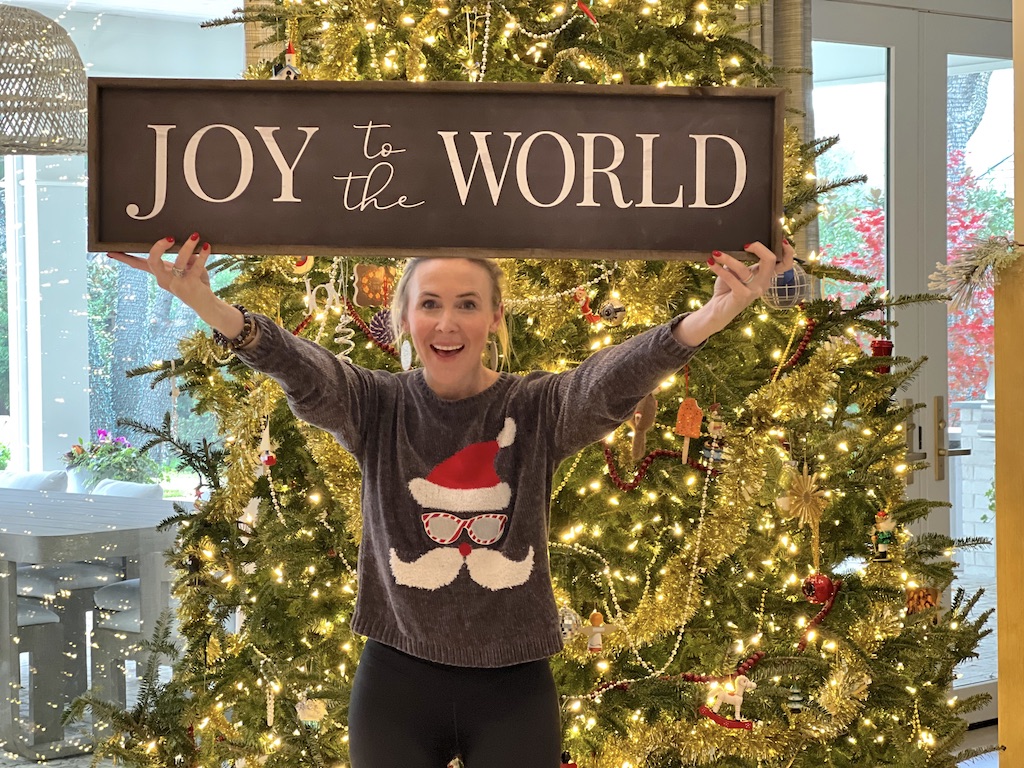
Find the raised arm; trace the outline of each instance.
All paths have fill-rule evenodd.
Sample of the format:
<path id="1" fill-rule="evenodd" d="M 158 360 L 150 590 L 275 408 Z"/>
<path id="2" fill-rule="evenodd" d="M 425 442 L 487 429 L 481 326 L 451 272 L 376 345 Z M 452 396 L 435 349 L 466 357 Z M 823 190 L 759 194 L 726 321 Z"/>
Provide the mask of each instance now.
<path id="1" fill-rule="evenodd" d="M 236 339 L 243 329 L 243 315 L 238 309 L 216 296 L 211 287 L 205 264 L 212 250 L 208 243 L 199 244 L 200 234 L 196 232 L 182 244 L 173 259 L 165 259 L 164 255 L 173 249 L 175 242 L 173 236 L 157 241 L 151 248 L 147 258 L 137 257 L 121 252 L 108 252 L 108 257 L 134 268 L 152 273 L 160 287 L 173 295 L 195 311 L 199 317 L 230 340 Z"/>
<path id="2" fill-rule="evenodd" d="M 723 329 L 744 309 L 768 289 L 776 274 L 783 274 L 793 268 L 795 251 L 789 243 L 784 240 L 783 256 L 780 260 L 769 248 L 757 242 L 745 246 L 745 250 L 758 258 L 759 263 L 749 266 L 729 255 L 715 250 L 708 260 L 708 266 L 717 276 L 713 295 L 702 307 L 686 316 L 672 331 L 679 344 L 692 347 L 698 346 L 715 333 Z"/>

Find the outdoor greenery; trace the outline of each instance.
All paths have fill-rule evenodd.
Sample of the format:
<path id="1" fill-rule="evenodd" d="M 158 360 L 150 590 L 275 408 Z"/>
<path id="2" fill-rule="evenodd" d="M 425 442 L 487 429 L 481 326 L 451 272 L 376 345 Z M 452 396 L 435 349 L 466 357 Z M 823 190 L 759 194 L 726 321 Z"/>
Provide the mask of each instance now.
<path id="1" fill-rule="evenodd" d="M 84 441 L 81 437 L 61 458 L 67 469 L 81 469 L 93 474 L 88 486 L 92 486 L 101 479 L 108 479 L 141 483 L 153 483 L 161 476 L 161 468 L 153 458 L 139 448 L 132 445 L 125 436 L 112 436 L 107 430 L 99 429 L 94 440 Z"/>

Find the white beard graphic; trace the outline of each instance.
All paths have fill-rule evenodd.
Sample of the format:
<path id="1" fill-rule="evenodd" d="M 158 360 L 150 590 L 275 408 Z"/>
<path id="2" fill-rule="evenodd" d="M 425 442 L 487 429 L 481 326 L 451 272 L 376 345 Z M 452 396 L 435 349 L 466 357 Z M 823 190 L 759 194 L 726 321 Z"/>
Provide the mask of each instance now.
<path id="1" fill-rule="evenodd" d="M 534 556 L 532 545 L 522 561 L 510 560 L 497 550 L 474 548 L 464 556 L 458 547 L 443 547 L 428 552 L 412 562 L 403 562 L 394 549 L 390 549 L 390 567 L 397 583 L 404 586 L 430 590 L 436 590 L 453 582 L 461 571 L 464 565 L 468 568 L 470 578 L 477 584 L 493 591 L 520 586 L 528 580 L 532 572 Z"/>

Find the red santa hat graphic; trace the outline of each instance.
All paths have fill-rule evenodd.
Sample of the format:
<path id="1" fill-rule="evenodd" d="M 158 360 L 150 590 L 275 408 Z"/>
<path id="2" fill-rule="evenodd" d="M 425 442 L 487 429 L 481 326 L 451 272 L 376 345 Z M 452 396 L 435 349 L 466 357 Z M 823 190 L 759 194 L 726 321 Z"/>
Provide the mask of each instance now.
<path id="1" fill-rule="evenodd" d="M 486 512 L 505 509 L 510 502 L 511 492 L 509 485 L 501 480 L 494 469 L 494 463 L 499 449 L 510 446 L 515 439 L 516 427 L 514 419 L 506 418 L 503 427 L 495 440 L 472 444 L 456 453 L 436 466 L 426 478 L 415 478 L 409 482 L 410 491 L 417 502 L 424 508 L 445 510 L 452 512 Z"/>

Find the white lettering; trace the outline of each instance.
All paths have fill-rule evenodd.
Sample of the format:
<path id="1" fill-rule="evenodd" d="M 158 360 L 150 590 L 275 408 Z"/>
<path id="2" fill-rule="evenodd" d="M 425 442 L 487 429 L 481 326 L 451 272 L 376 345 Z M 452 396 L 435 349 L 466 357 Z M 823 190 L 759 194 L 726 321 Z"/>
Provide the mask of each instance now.
<path id="1" fill-rule="evenodd" d="M 245 136 L 235 127 L 224 124 L 213 124 L 204 127 L 191 137 L 186 147 L 183 159 L 183 166 L 186 183 L 194 194 L 201 199 L 208 202 L 219 203 L 228 202 L 237 198 L 245 191 L 252 178 L 254 164 L 252 148 Z M 202 139 L 207 133 L 216 128 L 227 130 L 235 139 L 239 147 L 240 161 L 239 179 L 232 193 L 224 198 L 218 199 L 210 197 L 202 188 L 198 179 L 196 161 L 198 147 Z"/>
<path id="2" fill-rule="evenodd" d="M 490 193 L 493 205 L 497 206 L 507 171 L 517 141 L 522 132 L 508 132 L 504 134 L 510 141 L 500 178 L 496 176 L 486 137 L 491 136 L 491 132 L 470 132 L 476 143 L 476 152 L 468 177 L 465 172 L 453 138 L 459 133 L 452 131 L 437 131 L 444 143 L 450 167 L 462 204 L 465 205 L 478 163 L 482 166 L 484 174 Z"/>
<path id="3" fill-rule="evenodd" d="M 318 127 L 299 127 L 306 135 L 305 141 L 291 165 L 287 163 L 274 137 L 274 132 L 280 129 L 280 127 L 254 126 L 256 130 L 262 138 L 281 175 L 281 193 L 273 202 L 302 202 L 299 198 L 295 197 L 293 191 L 293 182 L 294 170 L 308 145 L 311 138 L 319 129 Z"/>
<path id="4" fill-rule="evenodd" d="M 695 175 L 696 179 L 694 208 L 723 208 L 734 202 L 742 192 L 745 186 L 746 176 L 746 164 L 745 155 L 739 144 L 733 139 L 727 136 L 715 134 L 692 134 L 689 136 L 696 141 L 696 168 Z M 736 176 L 732 194 L 725 202 L 717 204 L 709 204 L 706 199 L 707 151 L 707 143 L 708 139 L 720 139 L 729 144 L 734 153 L 736 165 Z"/>
<path id="5" fill-rule="evenodd" d="M 576 205 L 579 207 L 599 207 L 600 203 L 596 202 L 594 198 L 594 177 L 596 173 L 604 173 L 608 178 L 615 204 L 620 208 L 626 208 L 632 206 L 632 201 L 625 201 L 622 193 L 620 180 L 613 172 L 621 163 L 625 155 L 625 151 L 622 141 L 616 136 L 604 133 L 580 133 L 579 136 L 583 138 L 584 144 L 583 171 L 583 200 Z M 594 149 L 595 141 L 598 137 L 607 139 L 613 144 L 613 158 L 610 165 L 603 168 L 596 168 L 594 164 L 595 160 L 595 153 Z"/>
<path id="6" fill-rule="evenodd" d="M 567 140 L 559 134 L 548 131 L 541 131 L 531 135 L 523 144 L 517 157 L 516 170 L 517 181 L 520 192 L 525 199 L 536 207 L 554 207 L 561 203 L 569 194 L 573 185 L 575 177 L 575 160 L 572 148 Z M 530 149 L 537 138 L 543 136 L 552 136 L 558 143 L 562 151 L 564 162 L 562 187 L 559 194 L 554 201 L 546 204 L 539 202 L 533 194 L 528 183 L 527 167 Z"/>
<path id="7" fill-rule="evenodd" d="M 154 203 L 151 212 L 144 216 L 140 215 L 140 207 L 134 203 L 129 204 L 126 208 L 127 215 L 136 220 L 148 220 L 159 214 L 166 202 L 167 178 L 168 133 L 177 125 L 147 125 L 147 127 L 153 129 L 155 133 Z"/>
<path id="8" fill-rule="evenodd" d="M 637 204 L 637 208 L 661 208 L 684 207 L 683 196 L 683 186 L 679 185 L 679 190 L 676 200 L 671 203 L 654 203 L 653 198 L 653 142 L 661 134 L 636 134 L 641 139 L 643 148 L 642 163 L 642 201 Z"/>

